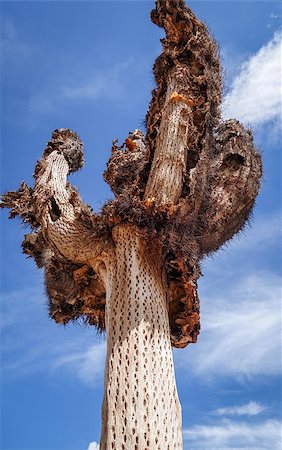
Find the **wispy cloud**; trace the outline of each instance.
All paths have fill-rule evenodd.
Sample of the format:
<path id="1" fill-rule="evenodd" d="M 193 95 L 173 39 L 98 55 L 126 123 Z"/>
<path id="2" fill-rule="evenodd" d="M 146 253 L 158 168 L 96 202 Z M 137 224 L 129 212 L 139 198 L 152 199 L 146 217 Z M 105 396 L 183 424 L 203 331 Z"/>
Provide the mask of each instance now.
<path id="1" fill-rule="evenodd" d="M 94 387 L 102 381 L 103 377 L 105 354 L 105 343 L 103 339 L 99 342 L 95 336 L 94 327 L 82 328 L 70 326 L 66 328 L 53 324 L 48 318 L 45 305 L 46 301 L 40 289 L 26 289 L 1 296 L 1 323 L 2 331 L 1 350 L 2 354 L 1 371 L 3 376 L 14 377 L 20 377 L 30 373 L 39 372 L 52 373 L 65 372 L 87 384 Z M 93 345 L 89 345 L 89 341 L 93 341 Z"/>
<path id="2" fill-rule="evenodd" d="M 84 102 L 114 102 L 121 101 L 120 105 L 125 104 L 132 94 L 128 87 L 133 69 L 136 75 L 141 74 L 144 69 L 144 62 L 141 60 L 137 61 L 130 57 L 128 60 L 118 62 L 113 66 L 104 68 L 103 70 L 91 67 L 82 73 L 75 73 L 72 77 L 66 72 L 57 74 L 56 84 L 54 80 L 46 79 L 44 85 L 42 85 L 38 91 L 33 93 L 28 100 L 27 105 L 27 116 L 24 120 L 32 127 L 36 126 L 42 116 L 54 112 L 62 111 L 68 105 L 72 105 L 78 101 L 80 105 Z M 136 93 L 135 97 L 140 94 Z"/>
<path id="3" fill-rule="evenodd" d="M 111 99 L 115 100 L 118 98 L 122 99 L 125 93 L 125 86 L 122 80 L 126 75 L 126 73 L 130 67 L 134 65 L 134 61 L 132 57 L 127 60 L 118 63 L 114 66 L 103 71 L 95 71 L 90 78 L 88 74 L 88 78 L 82 83 L 76 83 L 72 86 L 69 84 L 61 87 L 60 94 L 62 98 L 71 99 L 87 99 L 91 100 L 104 98 L 102 99 Z"/>
<path id="4" fill-rule="evenodd" d="M 102 343 L 90 346 L 85 350 L 81 349 L 73 352 L 69 354 L 65 354 L 61 355 L 56 358 L 51 362 L 52 370 L 56 370 L 63 368 L 70 370 L 77 376 L 86 384 L 94 386 L 97 382 L 102 380 L 105 362 L 106 344 Z"/>
<path id="5" fill-rule="evenodd" d="M 254 401 L 250 401 L 249 403 L 243 405 L 237 406 L 231 406 L 220 408 L 219 408 L 211 413 L 218 416 L 242 416 L 246 415 L 250 416 L 254 416 L 258 415 L 269 408 L 266 406 Z"/>
<path id="6" fill-rule="evenodd" d="M 224 246 L 217 253 L 206 258 L 202 263 L 204 278 L 200 279 L 199 284 L 201 297 L 209 299 L 212 294 L 212 297 L 223 297 L 233 289 L 234 281 L 236 286 L 236 280 L 244 279 L 249 274 L 264 272 L 269 272 L 273 271 L 275 276 L 275 260 L 279 260 L 279 252 L 277 252 L 282 238 L 282 223 L 281 216 L 277 213 L 273 214 L 260 216 L 256 214 L 249 225 L 247 225 L 243 231 Z M 279 272 L 279 265 L 276 269 Z M 202 303 L 202 308 L 206 305 Z"/>
<path id="7" fill-rule="evenodd" d="M 272 12 L 270 16 L 271 19 L 278 19 L 282 17 L 282 15 L 280 14 L 279 14 Z"/>
<path id="8" fill-rule="evenodd" d="M 17 64 L 20 59 L 25 58 L 32 55 L 33 51 L 31 47 L 26 43 L 23 40 L 20 34 L 16 25 L 12 19 L 8 17 L 4 17 L 1 22 L 2 31 L 0 41 L 0 47 L 2 60 L 5 64 L 9 63 Z"/>
<path id="9" fill-rule="evenodd" d="M 255 54 L 250 57 L 241 67 L 240 73 L 236 76 L 231 85 L 230 91 L 224 99 L 223 114 L 224 118 L 236 118 L 246 124 L 257 125 L 271 121 L 278 121 L 281 117 L 281 53 L 282 33 L 276 32 L 272 40 Z"/>
<path id="10" fill-rule="evenodd" d="M 98 443 L 94 441 L 90 443 L 87 450 L 99 450 L 100 447 Z"/>
<path id="11" fill-rule="evenodd" d="M 269 216 L 257 217 L 245 228 L 244 232 L 231 242 L 234 243 L 233 248 L 242 251 L 248 249 L 252 250 L 257 248 L 258 249 L 265 248 L 266 247 L 270 248 L 271 245 L 276 244 L 281 240 L 282 234 L 282 228 L 281 230 L 282 220 L 281 215 L 278 213 Z"/>
<path id="12" fill-rule="evenodd" d="M 209 265 L 208 270 L 214 272 L 219 272 L 219 274 L 223 274 L 221 266 L 213 263 L 214 260 L 222 259 L 225 254 L 224 263 L 228 264 L 229 271 L 225 270 L 224 277 L 228 275 L 231 270 L 233 276 L 235 271 L 237 277 L 239 272 L 246 269 L 238 266 L 238 260 L 243 258 L 242 257 L 243 252 L 245 256 L 245 263 L 251 262 L 253 268 L 258 262 L 262 262 L 262 265 L 265 269 L 266 265 L 265 258 L 258 258 L 258 255 L 269 254 L 276 251 L 280 244 L 282 237 L 282 220 L 281 216 L 278 212 L 274 214 L 259 216 L 255 214 L 254 218 L 247 224 L 244 229 L 231 240 L 226 243 L 216 254 L 207 257 L 204 261 L 204 266 Z M 233 266 L 232 271 L 231 266 Z"/>
<path id="13" fill-rule="evenodd" d="M 236 273 L 233 279 L 228 281 L 228 285 L 222 285 L 221 289 L 211 282 L 207 281 L 201 294 L 201 315 L 202 331 L 197 345 L 188 347 L 184 354 L 176 353 L 176 364 L 207 380 L 226 376 L 238 378 L 250 378 L 257 375 L 278 375 L 281 371 L 280 359 L 281 355 L 281 346 L 280 337 L 281 329 L 280 314 L 281 282 L 280 277 L 270 272 L 259 272 L 236 278 Z M 193 360 L 193 366 L 188 362 Z"/>
<path id="14" fill-rule="evenodd" d="M 269 450 L 281 450 L 281 422 L 272 419 L 258 423 L 238 422 L 224 419 L 219 424 L 205 425 L 197 425 L 183 431 L 184 440 L 189 450 L 197 449 L 206 450 L 234 450 L 238 449 Z"/>

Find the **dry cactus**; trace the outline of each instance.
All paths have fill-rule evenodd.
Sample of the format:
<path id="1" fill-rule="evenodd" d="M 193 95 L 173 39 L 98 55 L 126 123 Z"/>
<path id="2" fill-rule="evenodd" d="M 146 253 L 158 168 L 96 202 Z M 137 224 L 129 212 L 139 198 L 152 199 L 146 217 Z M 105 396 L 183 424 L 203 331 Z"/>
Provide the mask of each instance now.
<path id="1" fill-rule="evenodd" d="M 81 318 L 89 324 L 107 332 L 107 351 L 102 422 L 101 449 L 182 449 L 181 410 L 176 389 L 171 351 L 171 346 L 182 348 L 196 341 L 200 328 L 197 280 L 201 273 L 199 263 L 204 256 L 216 250 L 242 228 L 251 211 L 260 186 L 261 159 L 254 145 L 251 132 L 235 120 L 220 122 L 220 109 L 222 83 L 218 49 L 206 27 L 181 0 L 157 0 L 151 15 L 152 21 L 166 31 L 166 37 L 162 39 L 163 51 L 154 64 L 156 85 L 146 118 L 147 134 L 135 129 L 119 148 L 115 139 L 104 176 L 116 198 L 104 206 L 99 214 L 94 214 L 90 207 L 82 202 L 77 191 L 67 180 L 68 174 L 81 168 L 83 164 L 83 146 L 76 133 L 68 129 L 55 130 L 34 172 L 34 188 L 29 188 L 24 181 L 19 190 L 3 194 L 1 206 L 10 208 L 10 217 L 19 216 L 35 230 L 25 237 L 22 246 L 24 253 L 34 258 L 39 268 L 44 268 L 50 315 L 58 324 Z"/>

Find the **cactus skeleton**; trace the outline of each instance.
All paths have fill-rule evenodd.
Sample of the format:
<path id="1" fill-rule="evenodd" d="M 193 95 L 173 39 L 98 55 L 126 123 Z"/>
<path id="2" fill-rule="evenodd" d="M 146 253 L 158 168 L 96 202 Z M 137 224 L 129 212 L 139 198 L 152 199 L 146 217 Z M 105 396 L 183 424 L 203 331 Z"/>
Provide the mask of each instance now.
<path id="1" fill-rule="evenodd" d="M 183 0 L 157 0 L 151 15 L 152 21 L 165 30 L 166 36 L 162 41 L 163 50 L 153 66 L 156 84 L 146 118 L 146 136 L 139 130 L 132 131 L 120 148 L 114 140 L 111 154 L 104 176 L 116 197 L 95 214 L 81 199 L 77 191 L 67 180 L 67 175 L 83 166 L 83 146 L 76 133 L 68 129 L 56 129 L 34 171 L 34 187 L 22 183 L 20 190 L 3 194 L 1 206 L 10 208 L 10 217 L 20 216 L 33 230 L 25 236 L 22 246 L 24 253 L 34 258 L 38 267 L 44 268 L 50 315 L 58 324 L 80 319 L 107 332 L 107 350 L 105 374 L 105 387 L 102 417 L 101 449 L 182 449 L 181 410 L 175 382 L 171 347 L 183 348 L 196 341 L 200 329 L 197 281 L 201 273 L 199 263 L 203 257 L 215 251 L 241 229 L 248 218 L 259 190 L 261 173 L 261 158 L 254 145 L 252 133 L 235 120 L 221 122 L 220 113 L 222 81 L 218 50 L 205 25 L 199 21 Z"/>

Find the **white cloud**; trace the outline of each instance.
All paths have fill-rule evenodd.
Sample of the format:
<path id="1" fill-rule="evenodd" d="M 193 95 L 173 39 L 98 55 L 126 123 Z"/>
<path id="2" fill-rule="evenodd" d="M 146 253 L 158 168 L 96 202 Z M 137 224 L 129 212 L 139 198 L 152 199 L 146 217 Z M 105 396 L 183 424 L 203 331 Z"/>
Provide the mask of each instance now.
<path id="1" fill-rule="evenodd" d="M 243 235 L 239 234 L 237 238 L 233 239 L 230 243 L 234 243 L 234 249 L 238 250 L 243 251 L 247 249 L 251 250 L 256 249 L 262 249 L 268 248 L 272 245 L 276 245 L 280 242 L 282 235 L 282 219 L 280 214 L 273 214 L 275 215 L 260 217 L 256 217 L 250 222 L 250 226 L 247 225 L 245 229 L 242 234 Z"/>
<path id="2" fill-rule="evenodd" d="M 214 411 L 213 412 L 214 415 L 221 416 L 227 416 L 225 415 L 232 416 L 240 416 L 244 415 L 255 416 L 261 413 L 267 409 L 268 409 L 268 407 L 254 401 L 250 401 L 249 403 L 239 406 L 232 406 L 220 408 Z"/>
<path id="3" fill-rule="evenodd" d="M 282 17 L 281 14 L 279 14 L 272 12 L 270 16 L 271 19 L 277 19 Z"/>
<path id="4" fill-rule="evenodd" d="M 244 228 L 244 229 L 222 247 L 219 251 L 212 255 L 205 258 L 201 265 L 204 267 L 204 274 L 210 283 L 211 277 L 207 274 L 216 274 L 216 280 L 224 279 L 236 276 L 237 279 L 240 274 L 245 274 L 247 265 L 253 269 L 259 266 L 265 270 L 267 264 L 265 256 L 269 256 L 274 255 L 280 245 L 282 237 L 282 216 L 278 213 L 276 214 L 260 216 L 256 214 Z M 223 264 L 225 268 L 224 273 L 222 269 Z M 244 263 L 241 261 L 244 256 Z M 204 283 L 200 282 L 200 286 Z"/>
<path id="5" fill-rule="evenodd" d="M 94 441 L 90 443 L 87 450 L 99 450 L 100 447 L 98 443 Z"/>
<path id="6" fill-rule="evenodd" d="M 103 380 L 103 376 L 105 361 L 106 346 L 104 343 L 93 345 L 85 349 L 74 351 L 70 354 L 66 353 L 55 358 L 52 363 L 52 369 L 57 370 L 61 368 L 66 368 L 70 370 L 76 374 L 82 381 L 89 385 L 95 385 L 99 381 Z"/>
<path id="7" fill-rule="evenodd" d="M 16 291 L 1 296 L 1 316 L 0 327 L 3 331 L 1 342 L 1 371 L 3 376 L 14 377 L 42 371 L 53 373 L 59 371 L 71 374 L 90 386 L 95 386 L 103 380 L 105 353 L 105 343 L 103 338 L 100 343 L 95 337 L 96 332 L 94 327 L 83 328 L 71 326 L 65 328 L 55 324 L 48 318 L 45 305 L 47 300 L 39 288 L 27 288 L 26 290 Z M 89 345 L 89 341 L 93 341 L 93 345 Z"/>
<path id="8" fill-rule="evenodd" d="M 205 307 L 205 303 L 209 302 L 209 298 L 225 297 L 226 293 L 233 289 L 234 281 L 244 279 L 248 274 L 275 270 L 275 262 L 279 256 L 278 248 L 279 250 L 282 237 L 282 223 L 281 216 L 278 214 L 259 216 L 256 213 L 253 220 L 237 235 L 213 255 L 206 257 L 202 262 L 202 266 L 204 277 L 199 279 L 199 287 L 201 299 L 206 299 L 201 304 L 201 308 Z M 279 273 L 279 265 L 276 272 Z"/>
<path id="9" fill-rule="evenodd" d="M 250 57 L 241 67 L 241 71 L 235 78 L 231 85 L 230 91 L 224 99 L 223 114 L 225 119 L 232 118 L 236 118 L 246 124 L 256 125 L 272 121 L 279 121 L 281 117 L 281 52 L 282 34 L 277 32 L 269 43 L 261 48 L 258 52 Z"/>
<path id="10" fill-rule="evenodd" d="M 213 425 L 197 425 L 188 429 L 183 429 L 183 435 L 187 445 L 187 449 L 191 450 L 195 449 L 208 450 L 238 449 L 269 450 L 281 450 L 281 423 L 274 419 L 256 423 L 238 422 L 227 420 L 222 420 L 219 424 Z"/>
<path id="11" fill-rule="evenodd" d="M 280 304 L 281 294 L 281 281 L 279 276 L 268 272 L 252 273 L 236 279 L 236 272 L 232 281 L 221 287 L 213 283 L 213 279 L 203 287 L 203 292 L 200 292 L 201 302 L 201 319 L 202 331 L 196 346 L 189 346 L 181 355 L 177 351 L 175 356 L 177 366 L 186 367 L 195 375 L 204 377 L 206 381 L 210 378 L 225 376 L 231 376 L 239 378 L 250 378 L 256 375 L 278 375 L 281 371 L 281 308 Z"/>

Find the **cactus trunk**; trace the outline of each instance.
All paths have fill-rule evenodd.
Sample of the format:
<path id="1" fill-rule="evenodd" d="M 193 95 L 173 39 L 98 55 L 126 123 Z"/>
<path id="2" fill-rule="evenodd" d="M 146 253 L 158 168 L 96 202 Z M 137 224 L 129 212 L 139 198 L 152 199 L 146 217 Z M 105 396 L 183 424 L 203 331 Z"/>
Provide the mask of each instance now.
<path id="1" fill-rule="evenodd" d="M 114 231 L 113 236 L 116 244 L 114 254 L 105 263 L 105 270 L 99 270 L 105 281 L 107 293 L 106 313 L 107 351 L 105 377 L 105 385 L 102 418 L 101 450 L 133 450 L 158 449 L 163 450 L 182 449 L 181 410 L 176 387 L 171 347 L 167 301 L 161 256 L 159 251 L 154 251 L 154 244 L 148 241 L 132 226 L 119 226 Z"/>

